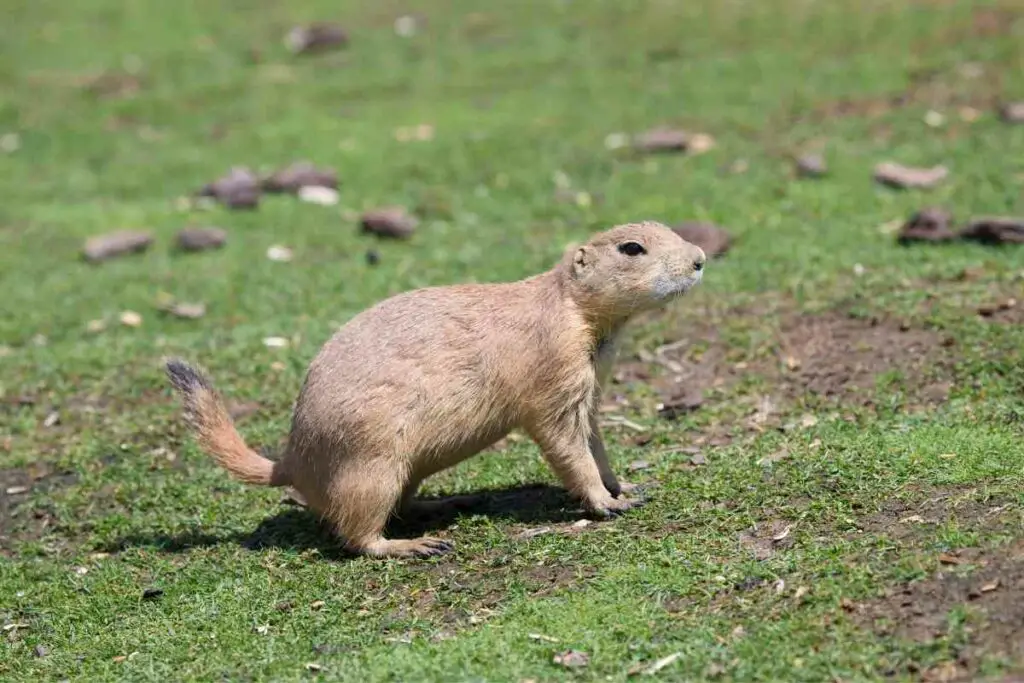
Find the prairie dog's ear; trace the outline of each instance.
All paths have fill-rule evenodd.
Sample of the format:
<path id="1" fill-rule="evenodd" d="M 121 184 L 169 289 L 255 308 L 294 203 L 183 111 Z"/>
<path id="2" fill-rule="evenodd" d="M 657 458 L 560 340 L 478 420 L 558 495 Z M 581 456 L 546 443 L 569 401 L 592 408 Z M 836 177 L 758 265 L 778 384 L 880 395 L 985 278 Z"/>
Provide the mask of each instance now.
<path id="1" fill-rule="evenodd" d="M 572 271 L 574 278 L 579 279 L 588 273 L 591 269 L 593 265 L 593 255 L 587 246 L 582 246 L 576 249 L 573 258 Z"/>

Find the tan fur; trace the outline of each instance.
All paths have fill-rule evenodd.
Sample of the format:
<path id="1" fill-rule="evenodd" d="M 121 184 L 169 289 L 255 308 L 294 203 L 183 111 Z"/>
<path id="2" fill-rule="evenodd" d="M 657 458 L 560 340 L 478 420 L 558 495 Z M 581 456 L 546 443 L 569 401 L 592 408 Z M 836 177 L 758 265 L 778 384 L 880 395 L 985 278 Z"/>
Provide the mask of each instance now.
<path id="1" fill-rule="evenodd" d="M 569 251 L 552 270 L 517 282 L 421 288 L 392 297 L 356 315 L 325 344 L 310 365 L 293 414 L 289 441 L 281 460 L 275 464 L 247 448 L 207 379 L 179 360 L 168 363 L 168 374 L 184 399 L 186 411 L 201 446 L 235 477 L 250 483 L 294 487 L 317 513 L 330 522 L 351 550 L 368 555 L 401 557 L 433 555 L 452 547 L 448 541 L 427 537 L 409 540 L 384 539 L 383 530 L 390 515 L 413 510 L 413 496 L 421 481 L 476 454 L 517 427 L 529 434 L 565 487 L 593 513 L 607 517 L 638 503 L 619 494 L 623 488 L 611 470 L 597 426 L 597 409 L 614 360 L 616 339 L 623 325 L 635 314 L 664 305 L 700 281 L 705 253 L 659 223 L 621 225 L 593 236 L 586 244 Z M 629 241 L 643 246 L 644 254 L 628 255 L 619 248 Z"/>

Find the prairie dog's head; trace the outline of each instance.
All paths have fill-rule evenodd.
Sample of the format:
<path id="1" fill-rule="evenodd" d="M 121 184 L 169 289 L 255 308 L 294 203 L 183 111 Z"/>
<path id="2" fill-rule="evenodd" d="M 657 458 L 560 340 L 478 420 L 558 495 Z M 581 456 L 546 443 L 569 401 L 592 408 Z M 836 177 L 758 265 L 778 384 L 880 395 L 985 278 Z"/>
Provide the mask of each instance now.
<path id="1" fill-rule="evenodd" d="M 655 222 L 642 222 L 617 226 L 593 236 L 589 241 L 573 250 L 568 265 L 574 292 L 579 303 L 596 314 L 614 318 L 626 318 L 643 311 L 659 307 L 686 292 L 701 281 L 707 256 L 701 248 L 685 240 L 665 225 Z"/>

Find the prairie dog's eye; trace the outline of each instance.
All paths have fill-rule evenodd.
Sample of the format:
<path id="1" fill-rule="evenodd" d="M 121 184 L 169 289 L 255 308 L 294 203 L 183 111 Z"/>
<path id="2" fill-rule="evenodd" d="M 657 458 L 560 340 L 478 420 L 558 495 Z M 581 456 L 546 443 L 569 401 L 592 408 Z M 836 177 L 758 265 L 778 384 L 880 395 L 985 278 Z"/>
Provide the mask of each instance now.
<path id="1" fill-rule="evenodd" d="M 619 252 L 629 256 L 637 256 L 646 253 L 645 248 L 640 244 L 636 242 L 624 242 L 617 247 Z"/>

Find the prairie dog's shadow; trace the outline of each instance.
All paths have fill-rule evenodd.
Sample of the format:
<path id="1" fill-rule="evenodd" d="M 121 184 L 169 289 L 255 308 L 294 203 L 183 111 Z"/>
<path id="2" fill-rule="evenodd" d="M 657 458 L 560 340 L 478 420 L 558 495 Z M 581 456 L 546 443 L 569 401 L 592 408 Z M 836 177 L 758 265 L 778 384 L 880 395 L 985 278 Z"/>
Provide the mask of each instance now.
<path id="1" fill-rule="evenodd" d="M 392 517 L 385 532 L 391 538 L 415 537 L 448 526 L 461 516 L 484 515 L 522 524 L 557 523 L 581 518 L 582 512 L 563 489 L 545 484 L 533 484 L 507 488 L 477 491 L 469 494 L 435 497 L 421 497 L 417 499 L 432 504 L 431 512 L 404 519 Z M 291 505 L 264 520 L 250 533 L 230 533 L 221 535 L 197 532 L 176 534 L 146 533 L 125 535 L 102 549 L 108 552 L 115 552 L 131 547 L 145 546 L 171 553 L 184 552 L 191 548 L 216 546 L 227 543 L 236 543 L 248 549 L 275 548 L 294 550 L 319 550 L 323 556 L 333 559 L 350 557 L 340 541 L 314 513 L 298 505 Z"/>

